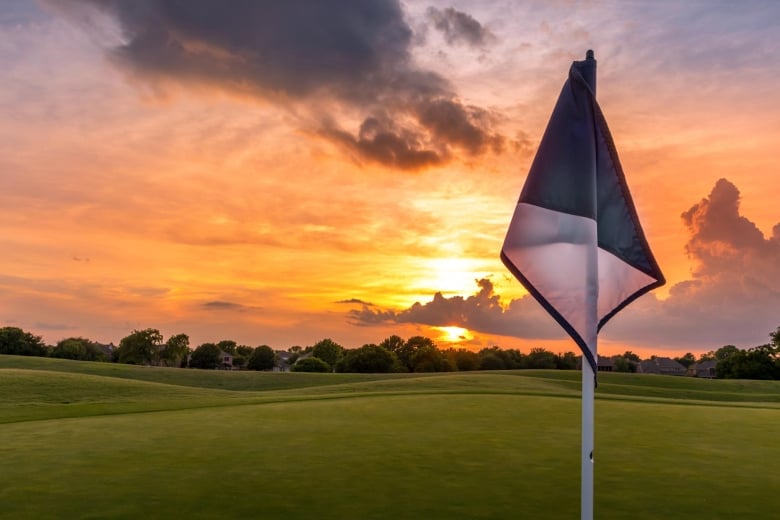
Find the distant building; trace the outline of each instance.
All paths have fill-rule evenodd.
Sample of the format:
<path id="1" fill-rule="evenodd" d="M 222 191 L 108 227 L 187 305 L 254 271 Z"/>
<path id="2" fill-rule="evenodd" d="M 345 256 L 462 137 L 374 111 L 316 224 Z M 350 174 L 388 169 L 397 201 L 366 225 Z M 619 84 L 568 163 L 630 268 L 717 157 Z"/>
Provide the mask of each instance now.
<path id="1" fill-rule="evenodd" d="M 276 355 L 275 364 L 272 371 L 279 372 L 285 372 L 289 370 L 289 360 L 291 353 L 287 351 L 281 350 L 276 350 L 275 353 Z"/>
<path id="2" fill-rule="evenodd" d="M 612 372 L 614 369 L 614 363 L 612 357 L 601 356 L 597 356 L 597 371 L 602 372 Z M 582 370 L 582 356 L 577 357 L 577 370 Z"/>
<path id="3" fill-rule="evenodd" d="M 670 375 L 679 376 L 685 376 L 687 372 L 686 367 L 671 358 L 663 357 L 654 357 L 654 358 L 640 362 L 638 366 L 638 372 L 646 374 Z"/>
<path id="4" fill-rule="evenodd" d="M 688 369 L 687 375 L 694 377 L 705 378 L 711 378 L 711 379 L 716 377 L 716 372 L 717 360 L 709 360 L 691 365 Z"/>

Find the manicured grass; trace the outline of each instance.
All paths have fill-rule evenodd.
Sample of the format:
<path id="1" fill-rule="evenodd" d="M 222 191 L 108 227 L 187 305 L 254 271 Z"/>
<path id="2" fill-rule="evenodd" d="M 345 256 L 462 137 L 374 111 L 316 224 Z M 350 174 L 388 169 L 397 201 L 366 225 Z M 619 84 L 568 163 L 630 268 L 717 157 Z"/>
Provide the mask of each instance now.
<path id="1" fill-rule="evenodd" d="M 544 519 L 577 518 L 579 507 L 579 373 L 536 371 L 419 375 L 279 374 L 182 371 L 0 356 L 0 479 L 0 518 L 394 518 L 523 518 Z M 609 519 L 740 518 L 772 518 L 780 508 L 780 442 L 779 384 L 772 382 L 731 382 L 614 374 L 601 375 L 596 410 L 596 516 Z"/>

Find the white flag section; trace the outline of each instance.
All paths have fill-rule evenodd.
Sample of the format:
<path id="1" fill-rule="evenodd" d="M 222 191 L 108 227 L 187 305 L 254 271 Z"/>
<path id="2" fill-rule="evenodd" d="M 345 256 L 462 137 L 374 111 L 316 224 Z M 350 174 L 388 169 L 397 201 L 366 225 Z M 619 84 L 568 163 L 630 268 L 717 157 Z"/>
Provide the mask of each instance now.
<path id="1" fill-rule="evenodd" d="M 595 372 L 597 368 L 596 336 L 601 327 L 623 307 L 644 293 L 663 284 L 664 279 L 642 231 L 609 130 L 595 98 L 596 61 L 590 52 L 587 60 L 574 62 L 553 112 L 522 191 L 501 252 L 502 260 L 508 268 L 578 344 L 585 358 Z"/>
<path id="2" fill-rule="evenodd" d="M 597 371 L 597 335 L 602 326 L 620 310 L 641 295 L 666 283 L 652 254 L 639 222 L 609 129 L 595 97 L 596 63 L 592 51 L 588 51 L 586 60 L 573 63 L 532 164 L 509 227 L 501 253 L 502 261 L 532 295 L 577 343 L 583 354 L 582 391 L 581 520 L 593 519 L 593 424 L 595 375 Z"/>

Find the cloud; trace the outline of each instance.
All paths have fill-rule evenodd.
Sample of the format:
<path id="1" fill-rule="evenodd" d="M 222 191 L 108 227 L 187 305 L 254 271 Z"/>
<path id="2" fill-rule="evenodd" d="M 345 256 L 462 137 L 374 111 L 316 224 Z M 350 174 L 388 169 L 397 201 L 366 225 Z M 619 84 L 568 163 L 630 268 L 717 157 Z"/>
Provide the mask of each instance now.
<path id="1" fill-rule="evenodd" d="M 202 304 L 202 308 L 209 310 L 224 311 L 242 311 L 246 309 L 246 306 L 238 303 L 226 301 L 210 301 Z"/>
<path id="2" fill-rule="evenodd" d="M 370 303 L 357 298 L 349 298 L 351 299 L 346 299 L 337 301 L 334 303 L 341 304 L 360 304 L 366 306 L 372 306 L 375 304 Z"/>
<path id="3" fill-rule="evenodd" d="M 422 324 L 432 326 L 457 326 L 484 333 L 531 338 L 543 338 L 548 339 L 560 337 L 561 333 L 556 330 L 551 318 L 547 318 L 530 297 L 511 301 L 506 307 L 502 304 L 498 295 L 494 293 L 493 283 L 487 278 L 475 281 L 480 288 L 477 293 L 466 298 L 458 296 L 448 298 L 437 292 L 430 301 L 425 303 L 417 302 L 407 309 L 398 311 L 369 308 L 365 306 L 361 309 L 354 309 L 348 312 L 350 323 L 365 326 L 390 322 Z"/>
<path id="4" fill-rule="evenodd" d="M 739 213 L 739 190 L 726 179 L 720 179 L 708 196 L 681 215 L 689 234 L 686 250 L 694 265 L 691 279 L 675 284 L 666 300 L 659 300 L 654 294 L 646 295 L 630 305 L 605 326 L 601 336 L 610 341 L 652 346 L 660 350 L 671 349 L 709 350 L 727 344 L 750 347 L 766 342 L 768 333 L 780 325 L 780 223 L 774 226 L 772 236 L 766 239 L 755 224 Z M 564 338 L 561 331 L 530 296 L 502 303 L 489 279 L 477 281 L 480 288 L 477 293 L 466 298 L 458 296 L 448 298 L 437 292 L 430 301 L 397 311 L 365 307 L 348 312 L 350 323 L 365 326 L 387 323 L 414 323 L 435 326 L 460 326 L 476 332 L 532 339 Z"/>
<path id="5" fill-rule="evenodd" d="M 441 10 L 434 7 L 429 7 L 426 13 L 426 18 L 431 21 L 433 27 L 441 32 L 446 42 L 451 45 L 459 44 L 463 43 L 472 47 L 476 47 L 481 48 L 496 40 L 495 35 L 469 14 L 459 11 L 451 7 Z"/>
<path id="6" fill-rule="evenodd" d="M 488 110 L 468 105 L 459 98 L 450 82 L 435 72 L 418 68 L 412 59 L 413 32 L 405 20 L 399 0 L 357 0 L 277 2 L 236 1 L 226 10 L 218 0 L 140 0 L 129 2 L 114 0 L 72 0 L 69 4 L 55 3 L 54 8 L 82 21 L 90 10 L 111 16 L 121 32 L 120 42 L 108 50 L 113 61 L 145 82 L 163 90 L 168 83 L 189 87 L 215 87 L 224 91 L 269 101 L 289 109 L 303 126 L 314 125 L 313 133 L 335 142 L 362 159 L 401 169 L 416 170 L 448 162 L 457 150 L 471 155 L 500 150 L 504 138 L 493 129 L 495 118 Z M 488 34 L 472 17 L 450 9 L 440 13 L 447 22 L 448 37 L 454 41 L 479 42 Z M 356 133 L 343 128 L 335 115 L 347 115 L 342 120 L 362 120 Z"/>

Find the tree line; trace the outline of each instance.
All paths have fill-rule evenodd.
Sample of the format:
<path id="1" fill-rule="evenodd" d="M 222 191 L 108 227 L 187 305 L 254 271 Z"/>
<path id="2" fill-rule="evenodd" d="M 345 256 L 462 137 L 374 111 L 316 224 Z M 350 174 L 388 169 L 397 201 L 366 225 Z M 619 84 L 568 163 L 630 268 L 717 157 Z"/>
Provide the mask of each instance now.
<path id="1" fill-rule="evenodd" d="M 118 346 L 106 345 L 81 337 L 66 338 L 53 345 L 46 345 L 40 337 L 16 327 L 1 327 L 0 332 L 0 354 L 39 356 L 77 360 L 202 369 L 235 368 L 253 370 L 289 369 L 293 371 L 382 373 L 397 372 L 438 372 L 484 370 L 543 369 L 573 370 L 578 368 L 579 357 L 572 352 L 555 353 L 542 348 L 532 348 L 528 353 L 494 346 L 476 352 L 458 348 L 441 349 L 429 337 L 415 336 L 405 339 L 394 334 L 377 344 L 366 344 L 358 348 L 348 349 L 330 339 L 324 339 L 308 347 L 294 346 L 285 351 L 276 351 L 267 345 L 252 347 L 229 340 L 203 343 L 192 350 L 187 334 L 175 334 L 165 340 L 158 329 L 135 330 L 121 339 Z M 770 335 L 771 342 L 747 350 L 728 345 L 695 357 L 691 352 L 674 359 L 687 368 L 696 363 L 716 361 L 716 377 L 742 379 L 780 379 L 780 327 Z M 613 370 L 619 372 L 636 372 L 642 359 L 631 351 L 612 357 Z"/>

